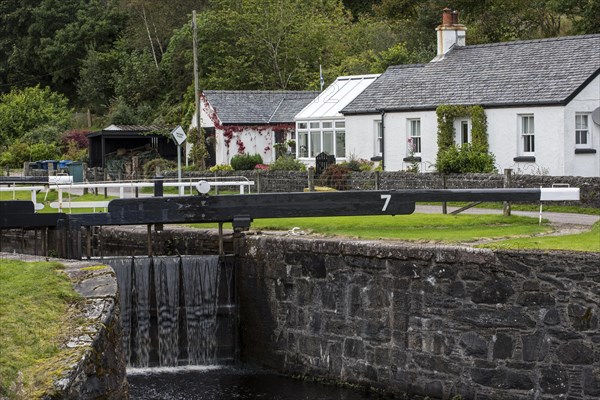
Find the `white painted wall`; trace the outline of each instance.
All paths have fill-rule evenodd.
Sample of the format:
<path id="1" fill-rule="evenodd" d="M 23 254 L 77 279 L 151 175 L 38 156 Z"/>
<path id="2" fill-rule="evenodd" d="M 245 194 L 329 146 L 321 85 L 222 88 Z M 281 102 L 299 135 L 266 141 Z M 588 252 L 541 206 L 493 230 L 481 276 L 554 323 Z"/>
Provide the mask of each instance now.
<path id="1" fill-rule="evenodd" d="M 409 128 L 408 124 L 410 119 L 420 118 L 421 124 L 422 151 L 421 155 L 422 161 L 419 166 L 421 172 L 430 172 L 435 170 L 433 166 L 437 151 L 437 118 L 434 111 L 425 111 L 421 112 L 399 113 L 387 112 L 384 117 L 384 162 L 386 171 L 397 171 L 407 169 L 411 163 L 402 160 L 409 156 L 408 147 Z M 371 114 L 367 115 L 346 115 L 346 138 L 347 154 L 351 154 L 358 158 L 369 159 L 376 155 L 376 122 L 381 120 L 381 114 Z"/>
<path id="2" fill-rule="evenodd" d="M 275 135 L 273 130 L 269 129 L 258 131 L 249 128 L 239 132 L 234 132 L 228 147 L 225 142 L 224 130 L 220 129 L 215 130 L 217 143 L 216 148 L 216 164 L 229 164 L 232 157 L 238 154 L 239 147 L 237 143 L 238 139 L 242 141 L 245 147 L 244 154 L 260 154 L 264 164 L 269 164 L 275 160 L 275 151 L 273 147 L 275 143 Z"/>
<path id="3" fill-rule="evenodd" d="M 597 76 L 594 80 L 581 91 L 564 109 L 564 131 L 565 133 L 563 142 L 565 163 L 565 174 L 577 176 L 600 176 L 600 126 L 591 121 L 591 115 L 589 123 L 591 143 L 590 148 L 597 150 L 595 154 L 575 154 L 575 115 L 578 113 L 591 113 L 595 109 L 600 107 L 600 76 Z"/>
<path id="4" fill-rule="evenodd" d="M 376 121 L 382 120 L 380 114 L 370 114 L 372 115 L 346 116 L 346 154 L 347 158 L 354 157 L 358 159 L 362 158 L 368 160 L 377 155 L 375 150 L 376 130 Z"/>
<path id="5" fill-rule="evenodd" d="M 488 133 L 489 148 L 496 158 L 496 166 L 500 172 L 507 168 L 511 168 L 517 173 L 525 174 L 564 175 L 565 171 L 563 152 L 561 144 L 563 140 L 563 107 L 524 107 L 517 108 L 487 109 Z M 520 134 L 519 121 L 521 115 L 533 115 L 535 127 L 535 162 L 515 162 L 513 158 L 524 155 L 520 152 L 521 138 Z"/>

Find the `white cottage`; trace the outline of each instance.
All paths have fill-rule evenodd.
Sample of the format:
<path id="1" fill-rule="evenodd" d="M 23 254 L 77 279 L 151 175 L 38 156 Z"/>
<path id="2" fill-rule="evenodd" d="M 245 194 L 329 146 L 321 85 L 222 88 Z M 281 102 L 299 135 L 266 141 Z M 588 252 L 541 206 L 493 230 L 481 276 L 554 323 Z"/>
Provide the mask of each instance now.
<path id="1" fill-rule="evenodd" d="M 296 157 L 308 165 L 314 165 L 316 156 L 322 152 L 335 156 L 337 162 L 346 160 L 355 153 L 354 149 L 347 151 L 348 138 L 346 137 L 345 118 L 340 111 L 345 107 L 379 77 L 379 74 L 348 76 L 339 77 L 316 98 L 311 102 L 295 116 L 297 139 Z M 367 143 L 362 144 L 375 148 L 377 142 Z"/>
<path id="2" fill-rule="evenodd" d="M 276 157 L 276 145 L 283 145 L 287 142 L 295 140 L 294 116 L 316 97 L 318 93 L 310 91 L 234 91 L 206 90 L 201 95 L 201 125 L 205 130 L 211 160 L 210 164 L 229 164 L 232 157 L 238 154 L 260 154 L 265 164 L 271 163 Z M 193 116 L 190 128 L 196 128 L 196 115 Z"/>
<path id="3" fill-rule="evenodd" d="M 438 33 L 438 54 L 429 64 L 392 66 L 342 111 L 346 122 L 346 150 L 368 159 L 378 152 L 366 144 L 382 140 L 384 170 L 404 170 L 416 163 L 421 171 L 435 171 L 438 121 L 435 109 L 441 105 L 483 106 L 486 114 L 489 149 L 495 156 L 497 169 L 511 168 L 521 173 L 580 176 L 600 176 L 600 34 L 469 46 L 465 45 L 465 27 L 457 23 L 457 13 L 446 9 Z M 453 121 L 457 145 L 471 142 L 471 118 L 465 116 Z"/>

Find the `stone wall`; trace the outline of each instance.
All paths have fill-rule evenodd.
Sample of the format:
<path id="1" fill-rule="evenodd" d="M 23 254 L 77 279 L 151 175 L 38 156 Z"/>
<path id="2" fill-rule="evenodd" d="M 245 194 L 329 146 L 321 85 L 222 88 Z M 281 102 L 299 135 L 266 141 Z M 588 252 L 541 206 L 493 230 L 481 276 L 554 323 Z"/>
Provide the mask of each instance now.
<path id="1" fill-rule="evenodd" d="M 448 399 L 458 394 L 464 399 L 598 399 L 600 395 L 600 337 L 598 320 L 600 297 L 600 253 L 495 252 L 466 248 L 404 245 L 384 242 L 354 242 L 266 237 L 252 237 L 245 240 L 239 267 L 239 287 L 242 360 L 294 374 L 303 374 L 425 396 Z"/>
<path id="2" fill-rule="evenodd" d="M 380 190 L 419 189 L 439 189 L 444 187 L 442 174 L 432 173 L 410 173 L 401 171 L 399 172 L 381 172 L 378 177 L 375 172 L 353 172 L 349 179 L 349 187 L 354 190 L 375 190 L 378 179 Z M 566 204 L 600 208 L 600 177 L 583 177 L 532 175 L 513 174 L 511 186 L 517 188 L 526 188 L 551 187 L 556 184 L 564 184 L 581 189 L 581 201 Z M 295 192 L 302 191 L 308 187 L 308 176 L 306 172 L 288 171 L 222 171 L 211 175 L 216 179 L 222 179 L 233 176 L 243 176 L 250 180 L 255 181 L 255 187 L 251 189 L 253 193 L 257 191 L 264 193 L 275 192 Z M 451 189 L 494 188 L 502 188 L 504 184 L 504 176 L 500 174 L 471 174 L 449 174 L 445 176 L 446 188 Z M 207 175 L 200 173 L 191 173 L 192 176 L 202 177 Z M 176 178 L 173 174 L 170 178 Z"/>
<path id="3" fill-rule="evenodd" d="M 68 358 L 61 360 L 65 364 L 55 366 L 61 374 L 55 377 L 53 387 L 47 389 L 46 394 L 41 398 L 64 399 L 94 399 L 119 400 L 128 398 L 128 389 L 125 359 L 121 342 L 121 328 L 117 286 L 115 274 L 111 268 L 93 263 L 69 260 L 51 259 L 65 265 L 65 271 L 73 283 L 75 289 L 84 299 L 80 306 L 80 317 L 83 323 L 75 332 L 71 332 L 69 339 L 64 345 L 68 351 Z M 30 257 L 16 254 L 0 253 L 2 258 L 16 258 L 26 261 L 41 261 L 36 257 Z"/>

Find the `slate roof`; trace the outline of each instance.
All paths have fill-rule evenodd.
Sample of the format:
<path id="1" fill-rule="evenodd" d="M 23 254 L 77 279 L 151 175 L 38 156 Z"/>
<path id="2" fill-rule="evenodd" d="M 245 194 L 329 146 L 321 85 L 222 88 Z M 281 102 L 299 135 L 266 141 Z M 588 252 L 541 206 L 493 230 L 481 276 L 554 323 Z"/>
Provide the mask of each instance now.
<path id="1" fill-rule="evenodd" d="M 222 124 L 264 124 L 293 123 L 295 115 L 314 99 L 319 92 L 307 91 L 224 91 L 208 90 L 203 93 L 209 103 L 215 110 Z"/>
<path id="2" fill-rule="evenodd" d="M 103 129 L 106 131 L 121 131 L 138 132 L 142 132 L 155 131 L 164 130 L 169 128 L 168 126 L 160 125 L 115 125 L 113 124 Z"/>
<path id="3" fill-rule="evenodd" d="M 442 104 L 465 105 L 481 105 L 489 107 L 566 104 L 588 83 L 600 73 L 600 34 L 558 38 L 455 47 L 449 51 L 441 61 L 418 65 L 392 66 L 341 112 L 345 114 L 375 113 L 382 111 L 431 110 Z"/>
<path id="4" fill-rule="evenodd" d="M 173 126 L 159 125 L 114 125 L 114 124 L 107 127 L 100 131 L 92 132 L 86 135 L 88 138 L 92 138 L 100 136 L 110 137 L 127 136 L 137 136 L 144 133 L 161 132 L 171 132 L 174 128 Z"/>

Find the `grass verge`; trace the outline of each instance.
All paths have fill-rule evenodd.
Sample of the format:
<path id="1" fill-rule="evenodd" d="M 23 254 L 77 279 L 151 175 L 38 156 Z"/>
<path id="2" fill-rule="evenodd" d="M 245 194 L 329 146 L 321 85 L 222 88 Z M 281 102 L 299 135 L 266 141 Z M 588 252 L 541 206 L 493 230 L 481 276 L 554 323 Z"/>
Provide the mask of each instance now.
<path id="1" fill-rule="evenodd" d="M 586 251 L 591 252 L 600 252 L 600 222 L 595 223 L 590 231 L 582 233 L 569 235 L 534 237 L 508 240 L 499 242 L 482 245 L 480 247 L 496 249 L 529 249 L 552 250 Z"/>
<path id="2" fill-rule="evenodd" d="M 253 222 L 252 228 L 259 230 L 279 230 L 288 231 L 295 227 L 314 233 L 326 235 L 365 239 L 394 239 L 416 241 L 435 241 L 451 243 L 476 241 L 486 238 L 491 239 L 527 236 L 551 231 L 551 227 L 546 224 L 538 225 L 537 219 L 527 217 L 513 216 L 507 218 L 500 215 L 461 215 L 414 214 L 402 216 L 324 217 L 320 218 L 302 218 L 258 219 Z M 208 227 L 204 224 L 194 224 L 195 227 Z"/>
<path id="3" fill-rule="evenodd" d="M 61 264 L 44 262 L 27 262 L 0 259 L 0 336 L 0 398 L 35 398 L 49 387 L 60 360 L 64 355 L 61 346 L 66 338 L 65 334 L 71 331 L 76 322 L 72 317 L 76 304 L 80 298 L 65 275 L 60 273 Z"/>

